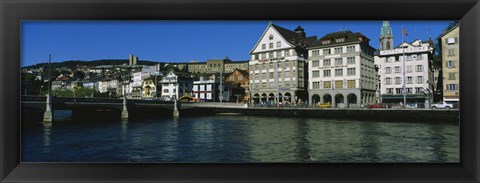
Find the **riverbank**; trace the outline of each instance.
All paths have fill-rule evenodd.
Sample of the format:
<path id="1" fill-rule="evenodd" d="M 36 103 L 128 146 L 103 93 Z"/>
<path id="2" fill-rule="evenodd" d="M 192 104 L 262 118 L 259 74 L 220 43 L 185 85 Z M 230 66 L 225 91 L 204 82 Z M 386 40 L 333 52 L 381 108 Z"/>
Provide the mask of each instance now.
<path id="1" fill-rule="evenodd" d="M 180 117 L 185 115 L 190 116 L 215 115 L 243 115 L 266 116 L 277 116 L 301 118 L 303 117 L 325 119 L 349 119 L 373 121 L 392 121 L 415 122 L 435 122 L 458 123 L 460 118 L 459 117 L 459 109 L 445 110 L 417 109 L 370 109 L 366 108 L 350 109 L 329 109 L 307 108 L 211 108 L 207 109 L 203 108 L 194 108 L 190 109 L 185 109 L 180 111 Z"/>

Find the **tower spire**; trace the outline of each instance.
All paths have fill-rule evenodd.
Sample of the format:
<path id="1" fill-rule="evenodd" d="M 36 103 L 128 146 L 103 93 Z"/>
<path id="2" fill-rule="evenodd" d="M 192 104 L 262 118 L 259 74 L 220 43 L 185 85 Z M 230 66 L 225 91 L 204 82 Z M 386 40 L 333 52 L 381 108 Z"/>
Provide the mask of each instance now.
<path id="1" fill-rule="evenodd" d="M 380 35 L 380 50 L 387 50 L 394 49 L 393 44 L 394 46 L 393 38 L 392 29 L 389 21 L 383 21 L 382 24 Z"/>

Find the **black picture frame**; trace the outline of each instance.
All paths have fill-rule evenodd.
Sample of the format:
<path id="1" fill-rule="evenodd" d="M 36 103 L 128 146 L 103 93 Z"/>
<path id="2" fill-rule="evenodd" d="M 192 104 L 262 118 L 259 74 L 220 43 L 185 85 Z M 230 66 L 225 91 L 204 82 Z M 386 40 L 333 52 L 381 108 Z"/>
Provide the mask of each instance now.
<path id="1" fill-rule="evenodd" d="M 268 0 L 181 0 L 177 1 L 131 0 L 62 0 L 2 0 L 0 6 L 1 39 L 0 86 L 0 182 L 184 182 L 480 182 L 479 139 L 479 88 L 480 4 L 478 0 L 388 0 L 325 0 L 321 1 L 307 0 L 288 1 Z M 164 163 L 160 164 L 150 163 L 20 163 L 20 20 L 26 20 L 441 20 L 460 20 L 460 49 L 462 64 L 460 70 L 461 74 L 460 135 L 460 163 L 415 164 L 365 163 L 350 164 L 292 163 L 241 163 L 237 164 L 225 163 L 202 164 L 198 163 Z"/>

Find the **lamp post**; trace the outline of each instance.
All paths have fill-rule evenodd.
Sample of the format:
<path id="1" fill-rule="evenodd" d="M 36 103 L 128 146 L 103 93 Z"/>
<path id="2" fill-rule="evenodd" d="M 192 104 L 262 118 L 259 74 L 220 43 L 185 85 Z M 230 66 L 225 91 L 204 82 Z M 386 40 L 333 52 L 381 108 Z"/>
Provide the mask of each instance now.
<path id="1" fill-rule="evenodd" d="M 223 78 L 222 71 L 220 71 L 220 79 L 219 77 L 220 81 L 220 103 L 222 103 L 223 99 L 223 91 L 224 87 L 223 89 L 223 83 L 222 82 Z"/>
<path id="2" fill-rule="evenodd" d="M 276 71 L 277 79 L 277 108 L 281 107 L 280 106 L 280 100 L 279 100 L 280 98 L 279 93 L 280 77 L 280 72 L 279 74 L 280 70 L 279 72 L 280 68 L 278 60 L 277 62 L 277 73 Z"/>

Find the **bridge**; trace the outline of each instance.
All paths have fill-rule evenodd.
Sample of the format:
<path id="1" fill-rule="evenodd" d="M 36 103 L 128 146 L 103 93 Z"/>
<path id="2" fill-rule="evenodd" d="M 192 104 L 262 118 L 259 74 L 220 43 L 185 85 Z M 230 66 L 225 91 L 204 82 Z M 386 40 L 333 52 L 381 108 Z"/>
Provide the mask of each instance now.
<path id="1" fill-rule="evenodd" d="M 54 110 L 71 110 L 75 113 L 83 112 L 83 115 L 93 111 L 122 111 L 121 117 L 124 119 L 128 119 L 128 113 L 137 113 L 147 111 L 158 113 L 169 113 L 178 116 L 181 110 L 187 112 L 194 110 L 197 111 L 207 108 L 230 108 L 234 109 L 239 108 L 247 108 L 246 104 L 238 103 L 201 102 L 182 102 L 168 101 L 136 99 L 100 98 L 90 98 L 68 97 L 51 97 L 48 103 L 48 96 L 21 96 L 22 110 L 35 110 L 44 112 L 44 122 L 52 122 L 53 118 L 52 115 Z"/>

